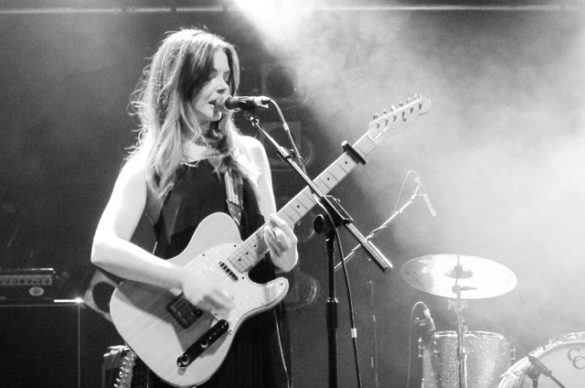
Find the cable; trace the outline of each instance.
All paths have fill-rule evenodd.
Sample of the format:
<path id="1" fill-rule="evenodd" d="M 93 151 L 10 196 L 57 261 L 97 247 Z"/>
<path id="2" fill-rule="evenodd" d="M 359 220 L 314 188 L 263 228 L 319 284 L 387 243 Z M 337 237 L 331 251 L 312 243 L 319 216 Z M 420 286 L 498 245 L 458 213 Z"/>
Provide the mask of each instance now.
<path id="1" fill-rule="evenodd" d="M 407 182 L 410 175 L 416 174 L 415 170 L 409 170 L 404 177 L 397 197 L 395 201 L 393 209 L 391 213 L 393 215 L 388 220 L 378 227 L 370 232 L 370 234 L 365 238 L 369 239 L 372 238 L 379 232 L 384 229 L 388 227 L 389 224 L 396 214 L 403 192 Z M 401 211 L 403 210 L 405 209 L 401 209 Z"/>
<path id="2" fill-rule="evenodd" d="M 338 246 L 338 250 L 342 264 L 342 265 L 348 300 L 348 304 L 350 320 L 352 342 L 353 346 L 354 358 L 355 363 L 358 388 L 362 387 L 360 367 L 359 364 L 359 356 L 357 344 L 357 329 L 355 323 L 354 310 L 353 306 L 351 289 L 349 279 L 348 272 L 345 264 L 343 250 L 342 246 L 340 242 L 339 234 L 337 228 L 335 228 L 336 237 L 336 241 Z"/>
<path id="3" fill-rule="evenodd" d="M 398 207 L 399 201 L 401 197 L 405 187 L 407 181 L 409 176 L 416 173 L 415 172 L 414 170 L 408 170 L 406 174 L 403 179 L 397 198 L 395 202 L 394 209 L 393 207 L 392 213 L 396 212 L 396 211 Z"/>

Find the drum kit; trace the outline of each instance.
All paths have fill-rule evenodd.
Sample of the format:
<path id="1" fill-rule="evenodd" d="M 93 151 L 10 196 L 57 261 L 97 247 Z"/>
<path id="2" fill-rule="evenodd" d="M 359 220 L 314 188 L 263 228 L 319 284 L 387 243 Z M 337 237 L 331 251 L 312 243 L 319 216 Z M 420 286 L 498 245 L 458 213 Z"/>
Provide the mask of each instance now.
<path id="1" fill-rule="evenodd" d="M 456 315 L 457 331 L 436 331 L 431 339 L 419 340 L 422 360 L 422 388 L 528 388 L 585 387 L 585 333 L 574 333 L 552 340 L 546 345 L 532 352 L 512 365 L 516 346 L 513 340 L 501 334 L 482 331 L 469 331 L 465 325 L 464 312 L 468 300 L 493 298 L 506 294 L 516 287 L 517 281 L 515 274 L 507 267 L 491 260 L 473 256 L 443 254 L 422 256 L 406 262 L 401 269 L 401 275 L 410 286 L 429 294 L 449 299 L 449 307 Z"/>

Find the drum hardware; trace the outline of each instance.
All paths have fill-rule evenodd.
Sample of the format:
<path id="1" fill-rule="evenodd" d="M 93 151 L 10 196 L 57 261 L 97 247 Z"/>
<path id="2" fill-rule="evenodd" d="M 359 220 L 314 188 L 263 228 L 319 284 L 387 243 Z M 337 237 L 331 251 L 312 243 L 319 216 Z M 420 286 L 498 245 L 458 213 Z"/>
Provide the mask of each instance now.
<path id="1" fill-rule="evenodd" d="M 543 374 L 551 379 L 555 384 L 557 386 L 561 388 L 566 388 L 556 377 L 552 375 L 552 372 L 545 364 L 532 354 L 528 353 L 526 357 L 510 368 L 502 377 L 499 388 L 507 387 L 507 382 L 510 378 L 510 374 L 516 378 L 520 377 L 522 374 L 518 372 L 517 364 L 526 364 L 522 371 L 531 381 L 531 386 L 534 388 L 538 388 L 540 375 Z M 487 314 L 482 315 L 495 327 L 501 332 L 504 333 L 505 331 L 498 323 Z M 524 353 L 527 353 L 525 349 L 520 345 L 516 341 L 512 336 L 506 336 L 513 345 L 514 349 L 518 349 Z M 585 369 L 585 362 L 582 368 Z"/>
<path id="2" fill-rule="evenodd" d="M 465 324 L 464 311 L 467 305 L 467 300 L 491 298 L 502 295 L 512 290 L 517 284 L 516 276 L 511 270 L 501 264 L 490 260 L 472 256 L 443 254 L 422 256 L 411 260 L 404 264 L 401 269 L 401 275 L 408 284 L 424 292 L 441 297 L 449 298 L 449 309 L 454 311 L 457 322 L 455 355 L 457 372 L 457 378 L 453 381 L 453 376 L 441 377 L 446 371 L 442 370 L 437 372 L 429 370 L 431 381 L 428 385 L 423 376 L 423 388 L 433 388 L 441 386 L 467 388 L 469 380 L 468 355 L 474 350 L 467 345 L 466 340 L 469 333 Z M 476 378 L 471 385 L 475 388 L 482 384 L 493 385 L 493 380 L 501 374 L 501 370 L 496 376 L 482 376 L 482 380 Z M 478 364 L 477 370 L 487 369 Z M 448 372 L 453 372 L 451 366 Z M 474 376 L 478 374 L 473 370 Z"/>
<path id="3" fill-rule="evenodd" d="M 581 355 L 585 353 L 585 333 L 571 333 L 560 338 L 551 340 L 547 345 L 537 349 L 518 361 L 503 374 L 498 388 L 546 388 L 567 387 L 566 383 L 571 383 L 570 387 L 582 386 L 583 381 L 585 381 L 585 357 Z M 540 375 L 545 375 L 549 379 L 542 379 Z M 553 375 L 553 369 L 556 373 L 560 378 Z"/>

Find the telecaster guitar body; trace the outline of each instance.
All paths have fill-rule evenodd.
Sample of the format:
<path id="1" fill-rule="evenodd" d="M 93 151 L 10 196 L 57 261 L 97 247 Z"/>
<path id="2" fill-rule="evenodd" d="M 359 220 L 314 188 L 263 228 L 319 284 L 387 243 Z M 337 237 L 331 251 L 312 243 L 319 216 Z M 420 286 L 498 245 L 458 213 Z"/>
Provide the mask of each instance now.
<path id="1" fill-rule="evenodd" d="M 250 280 L 246 272 L 242 273 L 226 259 L 241 242 L 236 224 L 226 213 L 214 213 L 203 220 L 195 232 L 188 246 L 181 254 L 170 260 L 189 271 L 198 272 L 230 293 L 234 298 L 234 307 L 227 317 L 215 316 L 205 311 L 186 328 L 169 312 L 168 308 L 178 296 L 167 290 L 137 282 L 125 281 L 116 289 L 110 303 L 110 310 L 114 324 L 122 337 L 147 366 L 167 382 L 179 386 L 199 385 L 208 380 L 219 367 L 225 358 L 238 328 L 245 319 L 275 306 L 285 297 L 288 290 L 288 281 L 284 278 L 278 278 L 266 284 L 259 284 Z M 226 332 L 200 354 L 190 365 L 183 367 L 177 366 L 177 359 L 199 339 L 205 336 L 214 325 L 222 319 L 228 322 L 229 326 Z"/>
<path id="2" fill-rule="evenodd" d="M 179 293 L 131 281 L 123 281 L 113 294 L 110 304 L 110 311 L 113 323 L 122 337 L 138 356 L 151 370 L 168 383 L 178 386 L 190 386 L 202 384 L 212 376 L 224 360 L 238 328 L 246 318 L 272 308 L 284 299 L 288 290 L 288 281 L 284 278 L 278 278 L 266 284 L 256 284 L 248 278 L 248 271 L 253 268 L 268 250 L 260 229 L 244 241 L 240 239 L 238 230 L 231 217 L 222 213 L 214 213 L 200 223 L 186 249 L 170 260 L 188 271 L 198 272 L 228 291 L 234 298 L 234 307 L 227 317 L 199 310 L 188 303 Z M 370 121 L 368 131 L 352 146 L 344 145 L 345 152 L 339 157 L 312 182 L 321 193 L 326 194 L 342 180 L 357 165 L 365 162 L 365 158 L 377 145 L 382 135 L 389 133 L 388 129 L 401 127 L 415 117 L 427 112 L 430 106 L 430 100 L 416 95 L 415 98 Z M 292 227 L 316 205 L 316 198 L 307 186 L 278 211 L 278 215 Z"/>

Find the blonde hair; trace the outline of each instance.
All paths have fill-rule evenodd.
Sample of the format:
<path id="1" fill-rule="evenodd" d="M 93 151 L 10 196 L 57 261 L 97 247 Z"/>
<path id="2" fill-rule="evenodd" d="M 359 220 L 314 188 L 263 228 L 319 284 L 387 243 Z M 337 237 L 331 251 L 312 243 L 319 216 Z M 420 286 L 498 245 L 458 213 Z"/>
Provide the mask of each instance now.
<path id="1" fill-rule="evenodd" d="M 226 54 L 231 72 L 228 81 L 230 95 L 236 95 L 239 84 L 239 60 L 234 47 L 217 35 L 198 29 L 184 29 L 177 32 L 171 33 L 165 38 L 154 55 L 149 66 L 145 68 L 141 82 L 133 94 L 132 108 L 140 123 L 138 140 L 129 157 L 141 156 L 145 158 L 146 166 L 146 181 L 150 189 L 162 197 L 172 188 L 176 177 L 176 170 L 183 161 L 183 143 L 194 139 L 203 141 L 214 150 L 210 159 L 218 172 L 232 168 L 248 178 L 255 174 L 251 161 L 241 149 L 240 135 L 233 122 L 231 112 L 225 113 L 220 121 L 212 123 L 210 128 L 199 128 L 192 105 L 192 99 L 208 80 L 213 69 L 213 60 L 216 50 L 223 50 Z"/>

